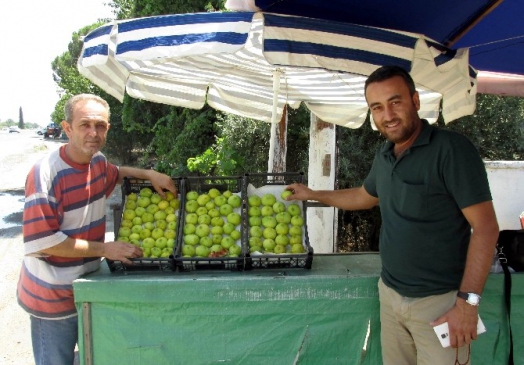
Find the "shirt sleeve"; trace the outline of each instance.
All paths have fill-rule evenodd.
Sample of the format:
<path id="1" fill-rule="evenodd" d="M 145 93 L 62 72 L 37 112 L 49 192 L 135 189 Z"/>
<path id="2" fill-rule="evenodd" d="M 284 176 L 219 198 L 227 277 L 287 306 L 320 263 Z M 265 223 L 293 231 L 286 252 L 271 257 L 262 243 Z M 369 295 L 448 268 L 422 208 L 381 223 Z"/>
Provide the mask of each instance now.
<path id="1" fill-rule="evenodd" d="M 112 193 L 118 181 L 119 173 L 119 168 L 115 165 L 108 162 L 107 163 L 107 169 L 106 190 L 106 198 L 110 196 Z"/>
<path id="2" fill-rule="evenodd" d="M 378 198 L 377 188 L 376 183 L 376 163 L 378 152 L 377 153 L 374 159 L 369 173 L 367 177 L 365 178 L 363 186 L 367 193 L 374 197 Z"/>
<path id="3" fill-rule="evenodd" d="M 25 188 L 26 194 L 23 216 L 23 236 L 26 255 L 30 254 L 38 256 L 43 256 L 37 252 L 52 247 L 64 241 L 68 236 L 60 231 L 60 220 L 61 214 L 57 200 L 61 197 L 52 196 L 49 192 L 50 187 L 45 184 L 46 179 L 42 179 L 39 173 L 40 169 L 37 167 L 33 167 L 30 172 L 27 179 Z"/>
<path id="4" fill-rule="evenodd" d="M 448 190 L 455 200 L 460 209 L 483 202 L 492 200 L 486 169 L 478 151 L 471 141 L 464 136 L 457 134 L 450 141 L 451 145 L 443 167 L 443 175 L 446 186 Z"/>

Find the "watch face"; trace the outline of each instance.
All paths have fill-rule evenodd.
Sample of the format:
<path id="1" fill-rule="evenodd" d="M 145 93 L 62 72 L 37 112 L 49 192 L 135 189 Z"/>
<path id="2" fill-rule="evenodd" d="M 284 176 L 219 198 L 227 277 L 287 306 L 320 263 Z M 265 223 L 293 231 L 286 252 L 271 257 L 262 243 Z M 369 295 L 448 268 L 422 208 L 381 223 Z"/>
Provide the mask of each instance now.
<path id="1" fill-rule="evenodd" d="M 480 301 L 480 297 L 477 295 L 469 292 L 467 302 L 472 305 L 478 305 Z"/>

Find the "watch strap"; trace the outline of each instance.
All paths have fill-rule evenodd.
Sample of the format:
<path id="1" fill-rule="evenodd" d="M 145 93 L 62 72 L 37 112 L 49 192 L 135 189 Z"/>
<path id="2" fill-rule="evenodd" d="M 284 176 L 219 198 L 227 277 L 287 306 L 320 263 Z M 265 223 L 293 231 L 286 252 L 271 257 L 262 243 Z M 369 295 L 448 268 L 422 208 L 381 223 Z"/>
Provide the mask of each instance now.
<path id="1" fill-rule="evenodd" d="M 467 301 L 469 297 L 469 294 L 465 292 L 458 291 L 457 293 L 457 297 L 458 297 Z"/>
<path id="2" fill-rule="evenodd" d="M 458 297 L 465 300 L 468 304 L 473 305 L 479 305 L 480 303 L 481 296 L 475 293 L 470 293 L 459 291 L 457 293 L 457 297 Z M 475 303 L 470 303 L 469 299 L 470 295 L 473 295 L 478 297 L 478 303 L 474 304 Z"/>

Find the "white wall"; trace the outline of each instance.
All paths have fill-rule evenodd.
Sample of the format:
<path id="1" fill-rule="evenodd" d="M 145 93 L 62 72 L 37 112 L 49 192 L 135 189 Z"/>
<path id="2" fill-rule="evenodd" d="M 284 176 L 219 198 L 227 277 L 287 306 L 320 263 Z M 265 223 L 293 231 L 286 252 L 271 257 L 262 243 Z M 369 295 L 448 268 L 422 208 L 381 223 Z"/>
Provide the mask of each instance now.
<path id="1" fill-rule="evenodd" d="M 519 214 L 524 211 L 524 161 L 485 161 L 485 163 L 496 213 L 500 230 L 509 229 L 521 229 Z"/>

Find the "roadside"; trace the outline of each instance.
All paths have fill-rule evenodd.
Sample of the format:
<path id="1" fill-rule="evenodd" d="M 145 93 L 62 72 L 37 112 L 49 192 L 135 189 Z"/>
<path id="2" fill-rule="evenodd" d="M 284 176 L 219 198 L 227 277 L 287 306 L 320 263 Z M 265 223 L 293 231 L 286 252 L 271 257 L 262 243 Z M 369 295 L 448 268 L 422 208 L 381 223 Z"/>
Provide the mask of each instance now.
<path id="1" fill-rule="evenodd" d="M 34 365 L 30 335 L 30 323 L 28 314 L 20 308 L 16 300 L 16 288 L 21 262 L 23 257 L 22 230 L 21 226 L 24 195 L 25 178 L 32 165 L 45 154 L 63 145 L 64 141 L 46 140 L 30 131 L 24 131 L 16 138 L 0 136 L 0 212 L 7 227 L 0 225 L 0 322 L 2 326 L 0 338 L 0 364 L 25 365 Z M 107 215 L 106 240 L 114 240 L 113 227 L 113 213 L 110 205 L 121 203 L 121 197 L 120 186 L 117 186 L 111 196 L 107 201 Z"/>

